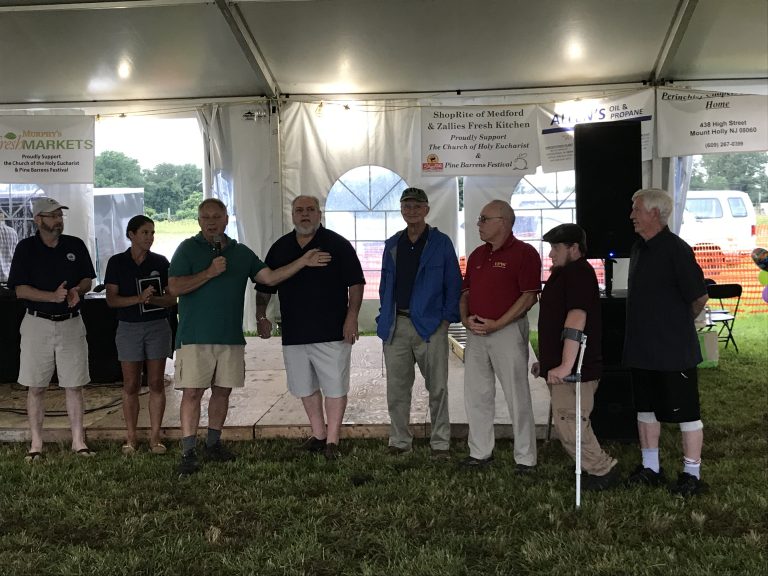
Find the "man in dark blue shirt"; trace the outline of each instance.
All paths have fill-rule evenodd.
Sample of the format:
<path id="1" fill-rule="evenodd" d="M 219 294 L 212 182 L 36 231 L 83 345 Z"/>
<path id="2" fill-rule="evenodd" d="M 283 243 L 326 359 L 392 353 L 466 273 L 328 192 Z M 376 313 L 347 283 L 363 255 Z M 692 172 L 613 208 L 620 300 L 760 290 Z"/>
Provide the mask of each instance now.
<path id="1" fill-rule="evenodd" d="M 351 352 L 351 345 L 358 340 L 358 317 L 362 301 L 365 282 L 360 262 L 352 245 L 343 237 L 321 226 L 321 213 L 318 198 L 301 195 L 292 201 L 292 217 L 295 230 L 278 239 L 269 250 L 264 263 L 274 269 L 283 266 L 302 256 L 306 251 L 317 248 L 331 254 L 332 258 L 328 266 L 315 268 L 306 267 L 292 277 L 273 287 L 257 284 L 257 312 L 258 332 L 263 339 L 271 336 L 271 323 L 266 316 L 266 309 L 272 293 L 279 292 L 283 351 L 289 391 L 301 399 L 311 425 L 312 435 L 303 445 L 309 451 L 322 452 L 330 461 L 339 457 L 339 436 L 347 401 Z"/>
<path id="2" fill-rule="evenodd" d="M 55 368 L 58 374 L 59 385 L 65 389 L 67 410 L 72 436 L 72 450 L 83 457 L 95 454 L 86 445 L 83 424 L 83 400 L 82 387 L 90 381 L 88 366 L 88 350 L 85 328 L 80 315 L 80 300 L 89 291 L 95 274 L 90 256 L 84 243 L 77 237 L 64 235 L 63 209 L 68 209 L 52 198 L 42 197 L 33 201 L 32 210 L 34 221 L 38 228 L 38 233 L 19 242 L 14 253 L 8 283 L 9 289 L 15 289 L 17 298 L 27 300 L 27 312 L 21 324 L 21 349 L 19 383 L 28 387 L 27 408 L 32 443 L 25 460 L 32 462 L 43 458 L 43 438 L 44 397 Z"/>

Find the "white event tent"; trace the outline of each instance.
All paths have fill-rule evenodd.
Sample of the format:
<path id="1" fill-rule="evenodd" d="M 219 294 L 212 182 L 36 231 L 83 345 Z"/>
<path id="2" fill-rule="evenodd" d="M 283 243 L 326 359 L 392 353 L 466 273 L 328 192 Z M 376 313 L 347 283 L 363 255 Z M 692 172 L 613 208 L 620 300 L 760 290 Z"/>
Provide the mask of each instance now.
<path id="1" fill-rule="evenodd" d="M 457 238 L 457 177 L 423 175 L 420 112 L 426 107 L 532 105 L 592 98 L 613 98 L 658 87 L 768 95 L 768 0 L 238 0 L 83 0 L 19 0 L 0 3 L 0 114 L 156 114 L 197 117 L 205 138 L 205 194 L 223 197 L 236 214 L 238 237 L 262 256 L 275 239 L 291 228 L 289 200 L 301 193 L 326 197 L 337 179 L 359 166 L 380 166 L 397 173 L 407 185 L 426 188 L 432 201 L 429 222 Z M 483 204 L 495 197 L 508 199 L 520 175 L 464 175 L 466 222 L 473 222 Z M 654 153 L 644 164 L 644 183 L 684 191 L 686 163 Z M 479 243 L 473 226 L 467 226 L 467 250 Z"/>

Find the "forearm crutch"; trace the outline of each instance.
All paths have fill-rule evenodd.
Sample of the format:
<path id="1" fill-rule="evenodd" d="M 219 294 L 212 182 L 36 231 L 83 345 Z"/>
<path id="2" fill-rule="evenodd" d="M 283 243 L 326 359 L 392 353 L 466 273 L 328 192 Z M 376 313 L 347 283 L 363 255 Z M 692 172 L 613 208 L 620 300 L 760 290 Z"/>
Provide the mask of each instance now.
<path id="1" fill-rule="evenodd" d="M 578 330 L 566 328 L 563 332 L 563 337 L 577 341 L 580 345 L 579 350 L 576 371 L 574 374 L 567 376 L 563 379 L 566 382 L 573 382 L 575 386 L 576 420 L 576 443 L 575 466 L 576 481 L 575 494 L 576 509 L 580 509 L 581 477 L 581 432 L 582 428 L 581 417 L 581 370 L 587 339 L 587 335 Z"/>

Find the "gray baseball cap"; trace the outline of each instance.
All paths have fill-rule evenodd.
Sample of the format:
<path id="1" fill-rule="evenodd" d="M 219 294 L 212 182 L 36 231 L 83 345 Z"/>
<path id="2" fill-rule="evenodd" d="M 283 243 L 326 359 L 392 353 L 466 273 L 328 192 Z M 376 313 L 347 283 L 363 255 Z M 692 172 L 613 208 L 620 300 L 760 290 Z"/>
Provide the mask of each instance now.
<path id="1" fill-rule="evenodd" d="M 41 213 L 49 213 L 59 209 L 68 209 L 68 206 L 63 205 L 53 198 L 47 197 L 37 197 L 32 202 L 32 216 L 35 217 Z"/>

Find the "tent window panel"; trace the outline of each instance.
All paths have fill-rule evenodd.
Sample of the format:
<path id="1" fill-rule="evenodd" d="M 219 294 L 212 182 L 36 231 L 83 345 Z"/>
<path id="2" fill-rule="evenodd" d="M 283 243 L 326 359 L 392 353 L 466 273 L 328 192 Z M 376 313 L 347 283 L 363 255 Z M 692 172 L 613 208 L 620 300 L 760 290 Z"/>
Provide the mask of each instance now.
<path id="1" fill-rule="evenodd" d="M 343 182 L 337 181 L 331 189 L 329 193 L 325 208 L 326 213 L 330 211 L 348 211 L 363 210 L 367 209 L 367 205 L 361 201 L 359 197 L 354 194 Z"/>
<path id="2" fill-rule="evenodd" d="M 543 241 L 542 236 L 551 229 L 560 224 L 575 222 L 575 171 L 568 171 L 544 174 L 540 167 L 535 174 L 525 176 L 518 184 L 511 197 L 510 202 L 516 214 L 516 220 L 513 229 L 515 236 L 535 247 L 543 261 L 542 280 L 546 280 L 550 275 L 551 261 L 549 257 L 549 245 Z"/>
<path id="3" fill-rule="evenodd" d="M 391 236 L 397 232 L 404 229 L 406 225 L 399 210 L 396 212 L 386 212 L 387 238 Z"/>
<path id="4" fill-rule="evenodd" d="M 325 215 L 326 227 L 336 232 L 344 237 L 351 242 L 356 240 L 355 223 L 355 217 L 353 212 L 327 212 L 326 210 Z"/>
<path id="5" fill-rule="evenodd" d="M 357 167 L 343 174 L 331 187 L 325 204 L 325 221 L 328 228 L 340 234 L 352 242 L 360 259 L 367 283 L 364 295 L 365 299 L 377 299 L 384 241 L 393 234 L 405 226 L 400 213 L 399 196 L 408 185 L 397 173 L 380 166 L 371 165 Z"/>
<path id="6" fill-rule="evenodd" d="M 358 212 L 356 215 L 357 237 L 366 240 L 377 240 L 386 238 L 385 214 L 381 212 Z"/>

